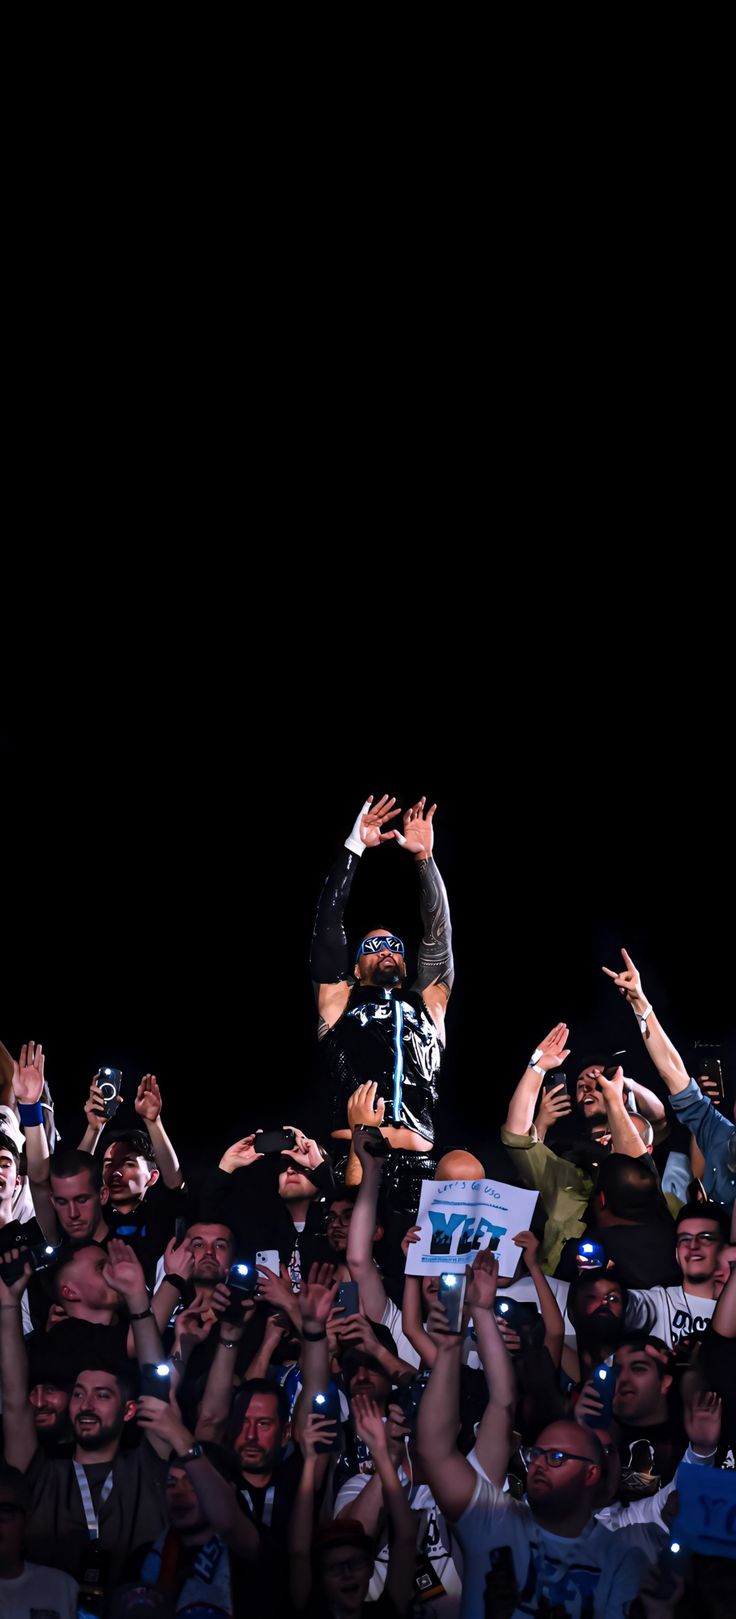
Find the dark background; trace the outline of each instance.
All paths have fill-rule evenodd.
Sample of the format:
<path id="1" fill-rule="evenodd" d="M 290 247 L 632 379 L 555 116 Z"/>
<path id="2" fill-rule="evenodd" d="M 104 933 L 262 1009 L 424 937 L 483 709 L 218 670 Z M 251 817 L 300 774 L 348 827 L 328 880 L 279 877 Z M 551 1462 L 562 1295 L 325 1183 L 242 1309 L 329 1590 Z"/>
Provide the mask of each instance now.
<path id="1" fill-rule="evenodd" d="M 565 728 L 528 713 L 512 726 L 481 704 L 472 714 L 456 705 L 454 726 L 403 704 L 358 722 L 343 692 L 314 716 L 296 687 L 293 701 L 267 711 L 248 702 L 238 711 L 167 699 L 163 687 L 147 708 L 39 716 L 2 734 L 4 842 L 1 1038 L 15 1053 L 29 1036 L 43 1041 L 62 1134 L 70 1142 L 83 1133 L 82 1105 L 91 1077 L 101 1062 L 122 1067 L 128 1119 L 136 1084 L 145 1070 L 156 1072 L 164 1095 L 164 1120 L 186 1166 L 215 1161 L 226 1144 L 254 1127 L 297 1123 L 324 1138 L 329 1116 L 320 1091 L 315 1012 L 307 970 L 309 941 L 320 884 L 366 793 L 393 792 L 405 806 L 424 793 L 437 801 L 435 855 L 450 895 L 457 980 L 448 1015 L 439 1145 L 466 1143 L 492 1163 L 494 1133 L 531 1049 L 557 1019 L 569 1021 L 574 1052 L 601 1041 L 627 1049 L 626 1071 L 650 1083 L 652 1076 L 632 1015 L 600 971 L 624 943 L 643 972 L 645 989 L 689 1062 L 694 1039 L 734 1040 L 730 812 L 721 792 L 693 790 L 663 757 L 661 740 L 644 744 L 634 724 L 618 753 L 565 741 Z M 348 919 L 350 942 L 371 926 L 393 927 L 407 939 L 412 974 L 420 926 L 412 860 L 396 846 L 366 852 L 354 884 Z"/>

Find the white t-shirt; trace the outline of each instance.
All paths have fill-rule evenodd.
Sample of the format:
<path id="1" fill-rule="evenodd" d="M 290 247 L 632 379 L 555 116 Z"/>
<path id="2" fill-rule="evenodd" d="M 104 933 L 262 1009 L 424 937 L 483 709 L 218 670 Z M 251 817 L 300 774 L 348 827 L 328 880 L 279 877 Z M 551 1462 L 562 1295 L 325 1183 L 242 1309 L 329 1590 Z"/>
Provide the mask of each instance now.
<path id="1" fill-rule="evenodd" d="M 388 1297 L 381 1320 L 383 1326 L 387 1326 L 393 1337 L 397 1347 L 397 1356 L 420 1370 L 422 1363 L 420 1357 L 404 1333 L 402 1327 L 402 1310 Z"/>
<path id="2" fill-rule="evenodd" d="M 446 1619 L 459 1619 L 462 1587 L 462 1557 L 457 1540 L 436 1503 L 429 1486 L 423 1484 L 412 1487 L 408 1496 L 411 1507 L 417 1514 L 417 1552 L 429 1561 L 434 1575 L 443 1584 L 445 1594 L 422 1603 L 422 1611 Z M 377 1553 L 368 1593 L 368 1601 L 374 1601 L 384 1592 L 388 1569 L 388 1544 L 385 1530 Z M 334 1509 L 335 1518 L 371 1483 L 368 1476 L 357 1473 L 346 1480 L 338 1493 Z"/>
<path id="3" fill-rule="evenodd" d="M 683 1285 L 666 1287 L 657 1286 L 644 1290 L 629 1290 L 626 1323 L 628 1329 L 645 1329 L 648 1334 L 659 1337 L 672 1349 L 682 1337 L 705 1330 L 715 1310 L 716 1300 L 685 1293 Z"/>
<path id="4" fill-rule="evenodd" d="M 516 1608 L 513 1619 L 538 1612 L 538 1603 L 545 1599 L 550 1607 L 561 1606 L 570 1619 L 583 1619 L 590 1611 L 590 1599 L 595 1619 L 623 1619 L 652 1560 L 646 1532 L 635 1527 L 619 1529 L 615 1535 L 593 1518 L 576 1539 L 559 1536 L 541 1527 L 526 1502 L 519 1502 L 479 1476 L 470 1504 L 454 1528 L 465 1558 L 461 1619 L 486 1619 L 486 1582 L 492 1571 L 492 1549 L 509 1545 L 522 1606 Z"/>
<path id="5" fill-rule="evenodd" d="M 42 1614 L 44 1619 L 76 1619 L 78 1588 L 77 1582 L 68 1574 L 56 1569 L 26 1561 L 21 1575 L 14 1579 L 0 1579 L 0 1619 L 33 1619 L 33 1615 Z"/>

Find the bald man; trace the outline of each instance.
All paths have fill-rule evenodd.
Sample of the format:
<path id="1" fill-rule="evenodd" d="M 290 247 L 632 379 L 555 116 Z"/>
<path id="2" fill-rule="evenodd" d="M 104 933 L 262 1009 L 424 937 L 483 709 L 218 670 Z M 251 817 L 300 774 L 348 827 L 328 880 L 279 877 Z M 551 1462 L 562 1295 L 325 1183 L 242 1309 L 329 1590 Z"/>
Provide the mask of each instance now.
<path id="1" fill-rule="evenodd" d="M 462 1335 L 436 1331 L 431 1334 L 438 1352 L 419 1410 L 417 1444 L 423 1470 L 439 1508 L 453 1524 L 463 1552 L 463 1619 L 486 1619 L 486 1591 L 492 1592 L 496 1551 L 503 1546 L 511 1549 L 515 1579 L 527 1613 L 561 1611 L 578 1619 L 584 1614 L 623 1616 L 638 1590 L 650 1558 L 641 1530 L 625 1528 L 613 1535 L 591 1515 L 601 1490 L 606 1457 L 594 1432 L 571 1421 L 554 1422 L 541 1432 L 535 1446 L 526 1448 L 527 1500 L 519 1502 L 477 1473 L 457 1446 Z M 498 1333 L 492 1308 L 488 1305 L 486 1330 Z M 476 1301 L 474 1314 L 482 1313 Z"/>

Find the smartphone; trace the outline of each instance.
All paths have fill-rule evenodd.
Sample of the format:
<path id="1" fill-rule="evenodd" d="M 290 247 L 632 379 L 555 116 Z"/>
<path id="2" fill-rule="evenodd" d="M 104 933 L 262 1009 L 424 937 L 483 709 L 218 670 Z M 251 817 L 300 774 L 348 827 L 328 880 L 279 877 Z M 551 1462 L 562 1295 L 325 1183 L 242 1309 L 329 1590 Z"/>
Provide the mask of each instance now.
<path id="1" fill-rule="evenodd" d="M 151 1396 L 168 1402 L 170 1397 L 171 1377 L 171 1368 L 166 1362 L 160 1363 L 145 1363 L 141 1365 L 140 1376 L 140 1390 L 141 1396 Z"/>
<path id="2" fill-rule="evenodd" d="M 697 1071 L 698 1075 L 705 1076 L 714 1081 L 718 1088 L 718 1099 L 711 1097 L 715 1105 L 720 1105 L 725 1099 L 725 1091 L 721 1059 L 715 1056 L 698 1058 Z"/>
<path id="3" fill-rule="evenodd" d="M 361 1132 L 367 1152 L 372 1156 L 378 1158 L 388 1156 L 391 1149 L 388 1141 L 379 1128 L 375 1126 L 361 1125 L 357 1127 Z"/>
<path id="4" fill-rule="evenodd" d="M 294 1149 L 296 1144 L 296 1135 L 293 1129 L 262 1131 L 256 1133 L 254 1144 L 254 1150 L 260 1153 L 269 1154 L 275 1154 Z"/>
<path id="5" fill-rule="evenodd" d="M 327 1391 L 315 1394 L 312 1398 L 312 1413 L 327 1418 L 335 1424 L 335 1437 L 331 1442 L 322 1441 L 315 1444 L 315 1452 L 321 1454 L 332 1452 L 340 1449 L 340 1406 L 339 1393 L 336 1386 L 332 1385 Z"/>
<path id="6" fill-rule="evenodd" d="M 544 1324 L 537 1306 L 530 1302 L 520 1301 L 508 1298 L 499 1298 L 494 1303 L 494 1313 L 506 1322 L 509 1327 L 519 1336 L 523 1348 L 537 1347 L 544 1337 Z"/>
<path id="7" fill-rule="evenodd" d="M 102 1067 L 95 1076 L 95 1081 L 102 1094 L 104 1099 L 102 1112 L 107 1119 L 111 1119 L 117 1110 L 117 1101 L 120 1091 L 123 1074 L 119 1068 Z"/>
<path id="8" fill-rule="evenodd" d="M 578 1244 L 576 1254 L 576 1263 L 579 1272 L 589 1270 L 605 1268 L 607 1263 L 605 1252 L 602 1245 L 582 1239 Z"/>
<path id="9" fill-rule="evenodd" d="M 587 1425 L 596 1428 L 609 1428 L 613 1419 L 613 1402 L 618 1374 L 618 1367 L 615 1363 L 609 1366 L 604 1364 L 600 1366 L 593 1372 L 591 1380 L 603 1404 L 603 1410 L 595 1416 L 588 1416 L 584 1419 Z"/>
<path id="10" fill-rule="evenodd" d="M 466 1285 L 466 1275 L 462 1272 L 440 1273 L 438 1299 L 444 1306 L 447 1313 L 450 1331 L 459 1334 L 462 1330 L 462 1317 Z"/>
<path id="11" fill-rule="evenodd" d="M 347 1316 L 359 1313 L 359 1285 L 353 1281 L 342 1284 L 339 1288 L 337 1296 L 337 1304 Z"/>
<path id="12" fill-rule="evenodd" d="M 177 1215 L 174 1222 L 175 1230 L 175 1248 L 178 1248 L 186 1237 L 188 1225 L 187 1220 L 184 1216 Z"/>
<path id="13" fill-rule="evenodd" d="M 255 1259 L 256 1267 L 263 1267 L 271 1271 L 276 1277 L 280 1277 L 280 1256 L 278 1250 L 263 1250 L 256 1253 Z"/>
<path id="14" fill-rule="evenodd" d="M 569 1096 L 567 1076 L 564 1071 L 558 1070 L 554 1070 L 545 1073 L 543 1077 L 542 1086 L 543 1090 L 547 1093 L 559 1085 L 563 1085 L 563 1095 Z"/>
<path id="15" fill-rule="evenodd" d="M 403 1385 L 393 1396 L 393 1402 L 401 1408 L 405 1419 L 406 1426 L 415 1432 L 420 1403 L 429 1378 L 429 1372 L 425 1371 L 415 1378 L 408 1384 Z"/>
<path id="16" fill-rule="evenodd" d="M 233 1263 L 229 1270 L 226 1284 L 230 1290 L 246 1298 L 252 1298 L 258 1283 L 258 1273 L 254 1265 L 242 1260 Z"/>
<path id="17" fill-rule="evenodd" d="M 60 1251 L 60 1244 L 54 1245 L 41 1243 L 31 1245 L 27 1252 L 27 1257 L 35 1273 L 53 1266 Z"/>

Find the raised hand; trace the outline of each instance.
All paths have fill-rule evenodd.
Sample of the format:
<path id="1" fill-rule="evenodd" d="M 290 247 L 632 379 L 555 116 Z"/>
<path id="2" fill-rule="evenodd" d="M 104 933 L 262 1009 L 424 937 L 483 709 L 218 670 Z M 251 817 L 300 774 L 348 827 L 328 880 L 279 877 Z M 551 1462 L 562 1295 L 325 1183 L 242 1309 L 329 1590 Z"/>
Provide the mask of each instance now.
<path id="1" fill-rule="evenodd" d="M 426 796 L 422 798 L 403 814 L 403 848 L 409 853 L 422 860 L 430 860 L 433 850 L 433 820 L 437 805 L 433 803 L 425 815 Z"/>
<path id="2" fill-rule="evenodd" d="M 625 970 L 618 973 L 604 966 L 602 970 L 614 983 L 621 994 L 634 1004 L 640 1003 L 644 1005 L 646 998 L 642 985 L 639 972 L 625 949 L 621 948 L 621 952 L 625 965 Z"/>
<path id="3" fill-rule="evenodd" d="M 569 1027 L 563 1023 L 558 1023 L 540 1043 L 537 1049 L 539 1054 L 536 1060 L 537 1066 L 546 1072 L 559 1067 L 570 1054 L 570 1049 L 566 1047 L 566 1042 L 569 1036 Z"/>
<path id="4" fill-rule="evenodd" d="M 173 1396 L 169 1401 L 161 1400 L 153 1396 L 140 1396 L 136 1403 L 136 1421 L 145 1433 L 167 1442 L 171 1448 L 182 1454 L 192 1444 L 192 1437 L 188 1430 L 184 1428 L 178 1406 Z"/>
<path id="5" fill-rule="evenodd" d="M 539 1240 L 531 1231 L 523 1231 L 514 1236 L 513 1243 L 522 1250 L 525 1267 L 530 1273 L 535 1269 L 539 1269 L 537 1257 L 540 1245 Z"/>
<path id="6" fill-rule="evenodd" d="M 315 1263 L 311 1266 L 307 1282 L 302 1279 L 301 1290 L 299 1296 L 299 1306 L 304 1327 L 312 1327 L 325 1328 L 337 1295 L 339 1284 L 334 1278 L 334 1267 L 330 1265 L 319 1265 Z"/>
<path id="7" fill-rule="evenodd" d="M 162 1105 L 161 1093 L 155 1075 L 149 1073 L 143 1076 L 138 1089 L 134 1104 L 136 1112 L 148 1122 L 155 1122 L 160 1117 Z"/>
<path id="8" fill-rule="evenodd" d="M 300 1301 L 302 1295 L 294 1295 L 287 1267 L 283 1263 L 280 1267 L 280 1276 L 276 1276 L 266 1265 L 257 1265 L 259 1279 L 257 1290 L 258 1301 L 264 1301 L 287 1313 L 291 1319 L 299 1323 L 301 1318 Z"/>
<path id="9" fill-rule="evenodd" d="M 401 1242 L 401 1248 L 405 1261 L 407 1260 L 409 1247 L 421 1239 L 421 1226 L 411 1226 L 405 1233 Z"/>
<path id="10" fill-rule="evenodd" d="M 695 1392 L 690 1400 L 685 1399 L 683 1403 L 683 1412 L 685 1432 L 691 1445 L 709 1452 L 715 1450 L 720 1442 L 722 1417 L 722 1399 L 713 1392 Z"/>
<path id="11" fill-rule="evenodd" d="M 367 1082 L 358 1086 L 348 1099 L 347 1108 L 348 1124 L 352 1131 L 358 1125 L 366 1125 L 381 1126 L 385 1110 L 385 1098 L 376 1098 L 377 1082 Z"/>
<path id="12" fill-rule="evenodd" d="M 193 1271 L 195 1261 L 189 1238 L 185 1237 L 177 1247 L 177 1240 L 175 1236 L 170 1239 L 165 1250 L 163 1260 L 165 1273 L 179 1276 L 183 1279 L 188 1279 Z"/>
<path id="13" fill-rule="evenodd" d="M 302 1429 L 299 1441 L 300 1448 L 305 1459 L 310 1459 L 322 1453 L 316 1450 L 317 1444 L 332 1444 L 336 1436 L 336 1423 L 333 1419 L 310 1412 Z"/>
<path id="14" fill-rule="evenodd" d="M 84 1110 L 88 1125 L 98 1134 L 108 1120 L 105 1111 L 105 1097 L 96 1082 L 97 1075 L 92 1080 L 88 1097 L 84 1104 Z M 121 1105 L 122 1099 L 121 1095 L 117 1094 L 112 1101 L 115 1109 Z"/>
<path id="15" fill-rule="evenodd" d="M 174 1323 L 174 1344 L 186 1358 L 195 1346 L 206 1339 L 217 1320 L 217 1316 L 212 1306 L 208 1289 L 197 1291 L 191 1304 L 176 1315 Z"/>
<path id="16" fill-rule="evenodd" d="M 718 1082 L 712 1075 L 697 1075 L 696 1081 L 703 1094 L 719 1109 L 723 1109 L 723 1100 Z"/>
<path id="17" fill-rule="evenodd" d="M 624 1076 L 622 1067 L 619 1065 L 609 1080 L 602 1072 L 598 1076 L 598 1081 L 605 1108 L 608 1112 L 611 1104 L 615 1105 L 625 1105 L 624 1088 Z"/>
<path id="18" fill-rule="evenodd" d="M 393 831 L 383 832 L 382 827 L 401 812 L 399 808 L 393 809 L 396 799 L 385 794 L 373 805 L 373 795 L 369 795 L 359 821 L 359 835 L 361 840 L 368 848 L 375 847 L 386 841 L 392 841 L 395 835 Z"/>
<path id="19" fill-rule="evenodd" d="M 17 1101 L 26 1105 L 33 1105 L 39 1101 L 43 1091 L 44 1081 L 44 1057 L 42 1045 L 32 1042 L 22 1045 L 19 1062 L 13 1062 L 13 1090 Z"/>
<path id="20" fill-rule="evenodd" d="M 370 1354 L 375 1357 L 381 1353 L 381 1347 L 371 1326 L 366 1318 L 358 1313 L 341 1317 L 335 1321 L 341 1349 L 348 1345 L 353 1348 Z"/>
<path id="21" fill-rule="evenodd" d="M 549 1090 L 543 1090 L 540 1104 L 535 1121 L 538 1135 L 542 1136 L 559 1119 L 571 1113 L 573 1107 L 563 1081 Z"/>
<path id="22" fill-rule="evenodd" d="M 111 1287 L 120 1294 L 126 1303 L 132 1298 L 138 1299 L 147 1295 L 143 1269 L 132 1247 L 121 1239 L 113 1238 L 108 1242 L 107 1255 L 107 1262 L 102 1272 L 104 1278 Z"/>
<path id="23" fill-rule="evenodd" d="M 374 1166 L 377 1174 L 382 1173 L 385 1158 L 376 1156 L 368 1148 L 362 1126 L 356 1125 L 353 1130 L 352 1149 L 364 1172 Z"/>
<path id="24" fill-rule="evenodd" d="M 32 1273 L 32 1269 L 29 1263 L 25 1264 L 22 1274 L 12 1282 L 8 1283 L 3 1280 L 3 1265 L 19 1258 L 19 1252 L 16 1248 L 2 1255 L 0 1259 L 0 1308 L 17 1308 L 26 1289 L 29 1277 Z"/>
<path id="25" fill-rule="evenodd" d="M 574 1410 L 574 1417 L 577 1422 L 585 1427 L 591 1425 L 588 1419 L 596 1419 L 592 1426 L 604 1426 L 600 1420 L 604 1409 L 602 1400 L 593 1380 L 589 1379 L 584 1385 L 578 1397 Z"/>
<path id="26" fill-rule="evenodd" d="M 351 1406 L 355 1428 L 358 1438 L 368 1446 L 372 1454 L 388 1449 L 388 1437 L 385 1431 L 389 1424 L 384 1424 L 378 1405 L 370 1396 L 355 1393 L 351 1401 Z"/>
<path id="27" fill-rule="evenodd" d="M 294 1149 L 282 1149 L 281 1156 L 289 1156 L 300 1167 L 307 1169 L 316 1169 L 323 1161 L 323 1153 L 315 1140 L 307 1137 L 298 1127 L 290 1126 L 282 1126 L 283 1129 L 292 1129 L 296 1138 Z"/>
<path id="28" fill-rule="evenodd" d="M 257 1152 L 254 1147 L 256 1135 L 252 1134 L 236 1142 L 227 1149 L 220 1161 L 219 1168 L 228 1173 L 232 1173 L 236 1170 L 250 1165 L 259 1159 L 263 1158 L 264 1154 Z"/>
<path id="29" fill-rule="evenodd" d="M 488 1250 L 478 1252 L 471 1266 L 466 1266 L 466 1281 L 465 1304 L 473 1314 L 480 1310 L 491 1310 L 495 1299 L 499 1279 L 497 1260 Z"/>

